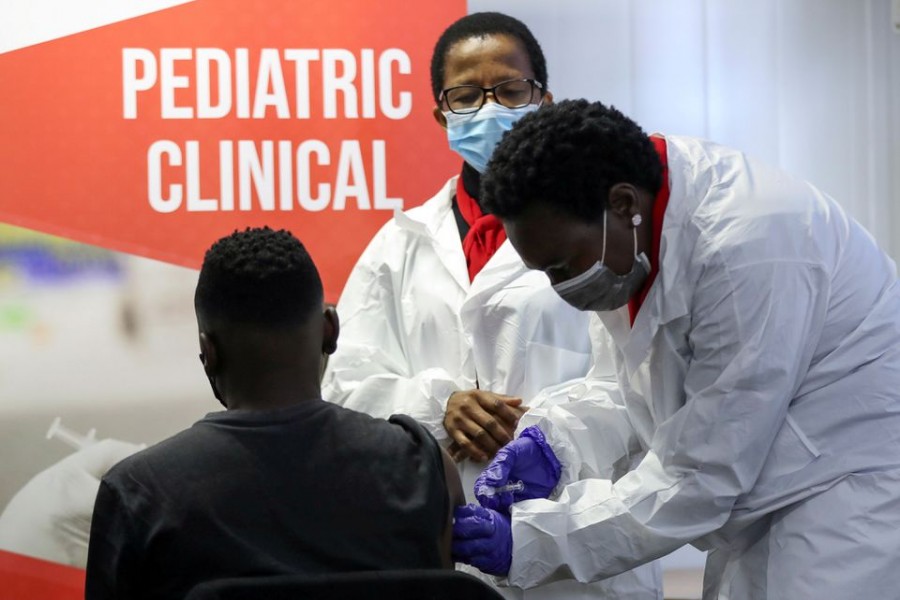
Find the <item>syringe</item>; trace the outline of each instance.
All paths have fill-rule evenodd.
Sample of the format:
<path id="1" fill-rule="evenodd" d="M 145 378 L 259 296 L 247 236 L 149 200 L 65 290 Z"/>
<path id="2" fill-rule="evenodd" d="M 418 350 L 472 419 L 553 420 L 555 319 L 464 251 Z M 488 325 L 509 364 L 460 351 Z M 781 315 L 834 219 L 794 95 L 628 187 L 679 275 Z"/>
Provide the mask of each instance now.
<path id="1" fill-rule="evenodd" d="M 83 436 L 61 425 L 61 417 L 56 417 L 53 421 L 46 435 L 47 439 L 57 438 L 69 445 L 77 450 L 90 446 L 96 442 L 96 429 L 90 429 L 87 434 Z"/>
<path id="2" fill-rule="evenodd" d="M 504 485 L 495 487 L 491 486 L 483 485 L 479 487 L 478 494 L 485 496 L 490 497 L 503 492 L 509 492 L 524 491 L 525 486 L 523 481 L 520 480 L 513 483 L 508 483 Z"/>

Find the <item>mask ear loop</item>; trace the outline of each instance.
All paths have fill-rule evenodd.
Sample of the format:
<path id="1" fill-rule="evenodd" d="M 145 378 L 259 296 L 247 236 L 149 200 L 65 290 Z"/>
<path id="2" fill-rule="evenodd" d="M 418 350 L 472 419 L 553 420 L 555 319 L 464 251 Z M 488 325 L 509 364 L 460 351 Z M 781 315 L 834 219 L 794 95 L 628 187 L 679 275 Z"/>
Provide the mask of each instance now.
<path id="1" fill-rule="evenodd" d="M 638 256 L 637 233 L 637 227 L 642 223 L 642 219 L 641 214 L 637 213 L 632 216 L 633 231 L 634 237 L 634 255 L 636 259 Z"/>
<path id="2" fill-rule="evenodd" d="M 634 248 L 634 256 L 636 260 L 638 256 L 638 252 L 637 231 L 637 227 L 635 227 L 634 229 L 633 227 Z"/>
<path id="3" fill-rule="evenodd" d="M 605 265 L 605 258 L 607 235 L 607 211 L 605 208 L 603 219 L 603 239 L 602 252 L 601 256 L 600 263 Z"/>

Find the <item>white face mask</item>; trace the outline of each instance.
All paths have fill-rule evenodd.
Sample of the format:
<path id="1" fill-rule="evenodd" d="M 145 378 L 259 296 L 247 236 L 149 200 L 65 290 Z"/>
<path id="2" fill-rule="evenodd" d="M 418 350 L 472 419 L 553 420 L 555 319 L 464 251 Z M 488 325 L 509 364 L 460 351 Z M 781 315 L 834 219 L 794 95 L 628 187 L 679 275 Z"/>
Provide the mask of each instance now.
<path id="1" fill-rule="evenodd" d="M 650 264 L 645 254 L 637 252 L 637 230 L 634 228 L 634 263 L 630 272 L 623 275 L 618 275 L 609 269 L 603 262 L 605 258 L 607 226 L 607 214 L 604 210 L 603 234 L 604 238 L 601 259 L 582 274 L 554 285 L 553 288 L 565 302 L 582 311 L 608 311 L 617 309 L 625 305 L 640 289 L 650 272 Z"/>
<path id="2" fill-rule="evenodd" d="M 539 105 L 533 104 L 513 109 L 494 102 L 487 102 L 477 112 L 468 114 L 458 114 L 447 111 L 443 113 L 447 123 L 447 132 L 450 148 L 480 173 L 484 173 L 494 150 L 505 132 L 510 130 L 516 121 L 525 115 L 537 109 Z"/>

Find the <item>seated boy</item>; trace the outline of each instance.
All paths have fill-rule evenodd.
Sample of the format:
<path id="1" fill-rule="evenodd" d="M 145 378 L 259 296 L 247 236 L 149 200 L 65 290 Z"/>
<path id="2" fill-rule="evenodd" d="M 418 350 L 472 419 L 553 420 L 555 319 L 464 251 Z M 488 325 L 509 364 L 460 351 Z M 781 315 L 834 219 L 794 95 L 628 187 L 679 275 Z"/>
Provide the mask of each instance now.
<path id="1" fill-rule="evenodd" d="M 185 431 L 122 461 L 103 477 L 94 509 L 87 563 L 86 600 L 113 598 L 182 598 L 197 583 L 225 577 L 349 571 L 452 567 L 449 549 L 449 523 L 452 506 L 463 502 L 456 468 L 430 435 L 407 416 L 380 420 L 320 400 L 319 375 L 322 355 L 335 351 L 339 327 L 335 309 L 324 307 L 322 286 L 316 267 L 300 242 L 288 232 L 261 228 L 237 232 L 216 242 L 206 253 L 195 295 L 202 363 L 214 394 L 227 410 L 210 414 Z"/>

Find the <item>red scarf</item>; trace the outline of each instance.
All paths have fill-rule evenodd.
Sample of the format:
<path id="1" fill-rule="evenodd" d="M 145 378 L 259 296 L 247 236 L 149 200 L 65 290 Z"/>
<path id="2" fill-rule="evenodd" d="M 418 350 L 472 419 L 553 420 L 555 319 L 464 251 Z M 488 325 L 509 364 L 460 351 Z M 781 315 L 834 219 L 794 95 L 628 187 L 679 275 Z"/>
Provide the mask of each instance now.
<path id="1" fill-rule="evenodd" d="M 661 235 L 665 211 L 668 203 L 670 191 L 669 186 L 666 143 L 664 137 L 653 136 L 649 137 L 659 156 L 662 166 L 662 184 L 655 198 L 652 213 L 652 236 L 650 254 L 651 272 L 638 294 L 630 299 L 628 305 L 631 324 L 633 325 L 637 314 L 654 281 L 659 269 L 659 255 Z"/>
<path id="2" fill-rule="evenodd" d="M 464 188 L 462 175 L 457 183 L 456 199 L 461 215 L 470 228 L 462 243 L 471 282 L 506 239 L 506 234 L 501 221 L 494 216 L 489 214 L 485 215 L 473 197 L 468 194 Z"/>

